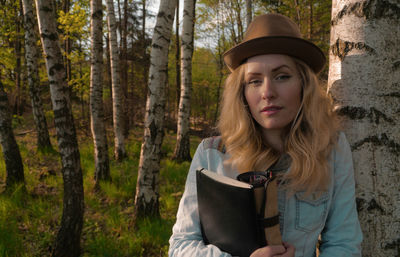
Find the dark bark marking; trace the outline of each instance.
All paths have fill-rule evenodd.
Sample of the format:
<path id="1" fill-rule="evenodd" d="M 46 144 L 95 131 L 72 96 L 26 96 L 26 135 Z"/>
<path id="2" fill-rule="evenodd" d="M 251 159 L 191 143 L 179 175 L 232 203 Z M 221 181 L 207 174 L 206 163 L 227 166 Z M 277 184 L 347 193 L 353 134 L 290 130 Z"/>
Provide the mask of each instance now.
<path id="1" fill-rule="evenodd" d="M 42 33 L 40 34 L 41 38 L 46 39 L 52 40 L 53 41 L 58 40 L 58 34 L 56 33 Z"/>
<path id="2" fill-rule="evenodd" d="M 368 203 L 367 210 L 367 211 L 371 212 L 373 210 L 377 210 L 383 214 L 385 213 L 382 207 L 377 203 L 375 199 L 370 199 L 372 200 Z"/>
<path id="3" fill-rule="evenodd" d="M 378 210 L 380 213 L 384 214 L 385 212 L 381 206 L 377 203 L 375 199 L 371 199 L 368 203 L 365 199 L 359 198 L 357 196 L 356 201 L 357 211 L 360 212 L 366 209 L 369 213 L 370 212 L 374 210 Z"/>
<path id="4" fill-rule="evenodd" d="M 58 63 L 54 65 L 49 69 L 49 75 L 52 76 L 57 72 L 65 70 L 64 69 L 64 67 L 62 63 Z"/>
<path id="5" fill-rule="evenodd" d="M 40 11 L 47 12 L 52 12 L 52 8 L 51 8 L 47 6 L 44 6 L 40 8 Z"/>
<path id="6" fill-rule="evenodd" d="M 383 94 L 377 95 L 380 96 L 395 97 L 399 98 L 400 96 L 400 92 L 391 92 L 393 93 Z"/>
<path id="7" fill-rule="evenodd" d="M 371 47 L 362 42 L 354 42 L 344 41 L 339 38 L 338 38 L 336 42 L 332 45 L 331 46 L 331 50 L 333 55 L 338 57 L 343 61 L 344 58 L 354 49 L 364 51 L 370 54 L 376 54 L 375 50 Z"/>
<path id="8" fill-rule="evenodd" d="M 346 15 L 354 14 L 355 16 L 360 18 L 365 17 L 367 20 L 372 19 L 390 18 L 395 19 L 400 19 L 400 7 L 395 4 L 389 2 L 385 0 L 367 0 L 369 1 L 359 2 L 353 3 L 349 5 L 345 5 L 343 8 L 331 21 L 332 26 L 337 25 L 340 20 Z"/>
<path id="9" fill-rule="evenodd" d="M 400 144 L 399 144 L 394 141 L 389 139 L 387 135 L 383 133 L 384 134 L 371 136 L 359 141 L 352 145 L 351 149 L 353 150 L 351 151 L 357 150 L 363 145 L 366 143 L 371 143 L 376 146 L 384 146 L 388 147 L 390 152 L 398 156 L 400 153 Z"/>
<path id="10" fill-rule="evenodd" d="M 364 199 L 360 198 L 357 197 L 356 199 L 356 203 L 357 211 L 358 213 L 362 211 L 364 208 L 364 206 L 366 202 Z"/>
<path id="11" fill-rule="evenodd" d="M 98 19 L 102 18 L 103 14 L 102 9 L 101 9 L 97 11 L 92 14 L 92 19 Z"/>
<path id="12" fill-rule="evenodd" d="M 157 127 L 154 120 L 153 120 L 150 125 L 149 127 L 151 142 L 155 142 L 156 136 L 157 138 Z"/>
<path id="13" fill-rule="evenodd" d="M 365 110 L 367 109 L 361 107 L 345 106 L 346 107 L 339 108 L 337 111 L 338 114 L 342 116 L 346 116 L 350 118 L 352 120 L 358 120 L 362 119 L 366 117 L 370 119 L 370 122 L 372 122 L 376 124 L 379 124 L 381 118 L 387 122 L 391 123 L 392 124 L 394 123 L 393 119 L 390 118 L 380 111 L 372 107 L 368 110 Z"/>
<path id="14" fill-rule="evenodd" d="M 395 61 L 397 62 L 394 62 L 392 67 L 392 71 L 395 71 L 400 68 L 400 61 Z"/>
<path id="15" fill-rule="evenodd" d="M 163 49 L 163 47 L 154 43 L 152 44 L 152 48 L 159 49 Z"/>
<path id="16" fill-rule="evenodd" d="M 165 12 L 164 11 L 160 11 L 157 16 L 157 18 L 162 17 L 164 17 L 165 16 Z"/>
<path id="17" fill-rule="evenodd" d="M 190 153 L 190 132 L 188 129 L 188 133 L 184 134 L 176 144 L 173 156 L 172 155 L 172 160 L 174 160 L 178 162 L 179 163 L 181 163 L 185 161 L 191 161 L 192 159 Z"/>
<path id="18" fill-rule="evenodd" d="M 159 202 L 158 198 L 154 199 L 154 198 L 149 201 L 146 204 L 144 196 L 140 196 L 135 207 L 135 215 L 134 213 L 135 218 L 152 217 L 160 217 L 159 208 Z"/>
<path id="19" fill-rule="evenodd" d="M 395 256 L 400 256 L 400 238 L 397 238 L 397 239 L 391 242 L 386 244 L 383 248 L 383 249 L 388 250 L 396 249 L 397 251 L 397 255 Z"/>
<path id="20" fill-rule="evenodd" d="M 161 35 L 157 38 L 160 39 L 161 39 L 168 43 L 171 41 L 166 37 L 167 36 Z"/>

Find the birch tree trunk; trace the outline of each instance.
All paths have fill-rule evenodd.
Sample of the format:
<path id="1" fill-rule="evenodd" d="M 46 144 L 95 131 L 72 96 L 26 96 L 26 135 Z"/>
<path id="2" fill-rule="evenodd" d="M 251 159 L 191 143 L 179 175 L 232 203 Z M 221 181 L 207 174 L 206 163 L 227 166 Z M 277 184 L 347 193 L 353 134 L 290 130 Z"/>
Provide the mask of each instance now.
<path id="1" fill-rule="evenodd" d="M 96 185 L 97 187 L 100 180 L 111 180 L 110 173 L 107 138 L 104 121 L 103 98 L 103 80 L 102 76 L 103 66 L 103 51 L 102 28 L 102 16 L 103 18 L 102 4 L 102 0 L 91 0 L 91 66 L 90 89 L 91 124 L 91 129 L 94 141 L 95 163 L 95 177 Z"/>
<path id="2" fill-rule="evenodd" d="M 192 60 L 194 43 L 193 45 L 194 29 L 195 7 L 196 0 L 184 0 L 183 22 L 182 43 L 181 50 L 182 54 L 181 63 L 181 91 L 179 105 L 177 136 L 177 141 L 174 153 L 173 158 L 179 162 L 191 160 L 190 151 L 190 104 L 192 84 Z"/>
<path id="3" fill-rule="evenodd" d="M 175 25 L 176 33 L 175 32 L 176 40 L 176 56 L 175 54 L 176 68 L 176 107 L 177 113 L 179 112 L 180 92 L 181 79 L 180 68 L 180 48 L 179 23 L 179 7 L 180 1 L 176 0 L 177 4 L 176 8 L 175 21 L 176 21 Z"/>
<path id="4" fill-rule="evenodd" d="M 81 251 L 80 246 L 80 240 L 83 222 L 84 202 L 83 184 L 79 150 L 71 107 L 70 98 L 63 61 L 59 40 L 56 28 L 56 21 L 51 0 L 36 0 L 36 8 L 41 39 L 46 61 L 47 73 L 49 80 L 51 97 L 59 151 L 61 156 L 62 170 L 64 187 L 63 211 L 61 224 L 52 253 L 53 256 L 79 256 Z"/>
<path id="5" fill-rule="evenodd" d="M 0 141 L 3 153 L 6 169 L 6 190 L 11 189 L 16 184 L 21 183 L 25 183 L 24 178 L 24 174 L 23 165 L 18 145 L 15 139 L 14 134 L 12 128 L 12 123 L 11 114 L 9 106 L 8 97 L 4 89 L 2 82 L 0 80 Z"/>
<path id="6" fill-rule="evenodd" d="M 38 149 L 51 148 L 51 144 L 46 120 L 45 115 L 43 111 L 42 105 L 42 101 L 40 95 L 40 82 L 38 68 L 39 67 L 38 62 L 39 50 L 36 44 L 38 38 L 37 35 L 37 30 L 35 16 L 34 17 L 33 0 L 23 0 L 24 19 L 25 41 L 25 57 L 27 69 L 28 77 L 29 92 L 31 100 L 32 108 L 33 115 L 37 131 L 37 143 Z"/>
<path id="7" fill-rule="evenodd" d="M 246 26 L 248 27 L 252 20 L 252 0 L 246 0 Z"/>
<path id="8" fill-rule="evenodd" d="M 358 212 L 364 236 L 364 241 L 362 246 L 363 256 L 379 257 L 388 256 L 400 256 L 400 193 L 399 189 L 400 179 L 400 132 L 399 128 L 400 120 L 400 4 L 397 0 L 334 0 L 332 7 L 332 17 L 330 63 L 328 89 L 336 102 L 338 113 L 344 117 L 344 129 L 348 137 L 353 153 L 356 183 L 356 198 Z"/>
<path id="9" fill-rule="evenodd" d="M 135 203 L 135 216 L 138 217 L 147 215 L 154 216 L 159 216 L 159 174 L 160 168 L 161 148 L 164 132 L 164 119 L 166 98 L 165 93 L 165 88 L 167 80 L 168 64 L 168 53 L 174 16 L 174 12 L 176 4 L 176 0 L 161 0 L 153 35 L 152 42 L 152 47 L 150 59 L 150 66 L 148 87 L 149 87 L 146 107 L 145 126 L 144 137 L 141 149 L 136 190 Z"/>
<path id="10" fill-rule="evenodd" d="M 142 59 L 143 63 L 142 67 L 143 81 L 144 88 L 148 87 L 147 86 L 148 80 L 147 82 L 148 76 L 148 69 L 149 71 L 148 62 L 146 56 L 146 49 L 147 45 L 146 40 L 146 19 L 147 15 L 146 8 L 146 0 L 142 0 L 142 31 L 141 35 L 142 47 Z"/>
<path id="11" fill-rule="evenodd" d="M 120 67 L 118 50 L 117 33 L 117 27 L 114 9 L 113 0 L 106 0 L 107 15 L 107 19 L 109 35 L 109 41 L 111 60 L 111 69 L 112 89 L 113 111 L 113 120 L 115 147 L 114 152 L 116 160 L 121 160 L 126 157 L 126 153 L 124 141 L 123 128 L 123 94 L 121 86 L 120 71 Z"/>

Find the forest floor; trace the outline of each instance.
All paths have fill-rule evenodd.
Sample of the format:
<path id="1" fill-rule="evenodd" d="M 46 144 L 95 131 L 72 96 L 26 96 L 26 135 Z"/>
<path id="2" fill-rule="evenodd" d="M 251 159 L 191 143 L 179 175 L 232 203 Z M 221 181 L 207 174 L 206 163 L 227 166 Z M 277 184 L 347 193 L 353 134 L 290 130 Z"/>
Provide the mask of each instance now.
<path id="1" fill-rule="evenodd" d="M 163 156 L 160 173 L 160 218 L 147 218 L 136 221 L 136 226 L 133 222 L 134 202 L 141 142 L 143 129 L 133 129 L 126 141 L 128 157 L 119 163 L 113 159 L 112 130 L 108 131 L 109 152 L 112 181 L 101 183 L 101 189 L 98 193 L 94 189 L 94 172 L 93 143 L 90 130 L 80 128 L 78 123 L 78 137 L 83 174 L 85 201 L 84 222 L 81 241 L 82 251 L 82 256 L 125 256 L 144 257 L 167 256 L 169 239 L 180 199 L 182 195 L 186 178 L 190 163 L 186 162 L 179 164 L 170 160 L 175 146 L 176 136 L 173 132 L 166 132 L 162 148 Z M 0 193 L 0 253 L 0 257 L 13 256 L 49 256 L 61 221 L 62 209 L 63 185 L 61 170 L 60 157 L 56 150 L 42 151 L 36 151 L 36 134 L 31 123 L 14 119 L 14 130 L 23 160 L 26 185 L 26 192 L 18 187 L 10 194 Z M 0 160 L 0 192 L 4 190 L 6 173 L 4 161 L 1 155 Z M 192 156 L 200 141 L 200 137 L 194 136 L 191 139 L 191 152 Z M 51 138 L 54 149 L 57 149 L 54 129 L 50 129 Z"/>

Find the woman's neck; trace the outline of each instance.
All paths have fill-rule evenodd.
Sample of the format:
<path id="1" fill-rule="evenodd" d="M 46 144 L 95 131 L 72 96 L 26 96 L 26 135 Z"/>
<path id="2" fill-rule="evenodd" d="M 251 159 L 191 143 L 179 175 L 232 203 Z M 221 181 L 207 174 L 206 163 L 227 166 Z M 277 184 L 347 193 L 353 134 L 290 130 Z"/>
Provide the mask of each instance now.
<path id="1" fill-rule="evenodd" d="M 263 130 L 263 140 L 270 146 L 275 150 L 281 153 L 285 152 L 284 151 L 284 143 L 282 139 L 282 130 L 280 129 L 278 130 Z"/>

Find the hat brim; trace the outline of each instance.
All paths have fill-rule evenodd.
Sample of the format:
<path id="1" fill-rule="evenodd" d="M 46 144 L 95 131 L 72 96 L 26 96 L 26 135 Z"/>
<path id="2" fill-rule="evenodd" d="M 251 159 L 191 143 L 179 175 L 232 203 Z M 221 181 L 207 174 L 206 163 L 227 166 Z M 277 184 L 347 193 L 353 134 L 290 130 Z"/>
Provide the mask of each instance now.
<path id="1" fill-rule="evenodd" d="M 266 37 L 256 38 L 239 44 L 224 53 L 224 60 L 226 64 L 231 71 L 235 70 L 235 69 L 249 58 L 257 55 L 268 54 L 285 54 L 299 59 L 305 62 L 315 73 L 319 73 L 325 65 L 326 59 L 322 51 L 317 46 L 310 42 L 300 38 L 280 36 L 270 36 Z"/>

